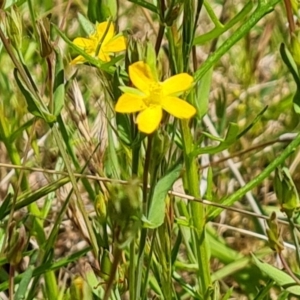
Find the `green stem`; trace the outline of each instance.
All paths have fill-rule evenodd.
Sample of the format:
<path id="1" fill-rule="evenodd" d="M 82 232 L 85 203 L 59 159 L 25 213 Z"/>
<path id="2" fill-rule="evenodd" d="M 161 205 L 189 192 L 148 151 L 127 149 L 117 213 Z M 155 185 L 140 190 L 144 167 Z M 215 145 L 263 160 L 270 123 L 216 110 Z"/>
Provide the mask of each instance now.
<path id="1" fill-rule="evenodd" d="M 215 28 L 210 31 L 207 33 L 197 37 L 194 40 L 194 45 L 200 45 L 205 43 L 208 41 L 213 40 L 219 38 L 222 34 L 230 29 L 236 24 L 239 22 L 241 22 L 245 21 L 246 16 L 250 13 L 253 8 L 253 2 L 249 1 L 238 14 L 224 25 L 224 27 L 220 28 Z M 224 12 L 225 8 L 223 5 L 223 10 Z M 222 12 L 221 14 L 221 20 L 222 18 Z"/>
<path id="2" fill-rule="evenodd" d="M 135 294 L 135 269 L 136 261 L 135 244 L 135 240 L 133 240 L 130 245 L 130 254 L 129 252 L 130 257 L 129 266 L 129 288 L 130 300 L 134 300 L 136 299 Z"/>
<path id="3" fill-rule="evenodd" d="M 205 231 L 206 219 L 205 208 L 201 203 L 193 202 L 193 200 L 190 204 L 190 213 L 192 217 L 194 244 L 198 265 L 198 278 L 200 286 L 200 294 L 205 295 L 208 289 L 211 284 L 210 267 L 209 255 L 207 247 L 205 241 Z M 186 174 L 185 174 L 187 179 L 186 181 L 189 194 L 195 197 L 200 197 L 199 182 L 198 168 L 194 157 L 191 156 L 194 147 L 193 145 L 193 141 L 189 126 L 187 120 L 181 120 L 181 127 L 183 139 L 184 154 Z"/>
<path id="4" fill-rule="evenodd" d="M 152 145 L 153 135 L 149 135 L 148 138 L 148 142 L 145 159 L 145 163 L 143 175 L 143 204 L 145 208 L 145 210 L 144 212 L 147 217 L 148 209 L 147 201 L 148 197 L 148 174 L 150 165 L 151 157 L 151 151 Z"/>
<path id="5" fill-rule="evenodd" d="M 164 34 L 165 28 L 164 22 L 165 8 L 165 4 L 164 0 L 161 0 L 160 3 L 160 16 L 161 22 L 160 24 L 158 33 L 156 41 L 155 48 L 156 55 L 157 57 L 161 46 L 161 45 Z"/>
<path id="6" fill-rule="evenodd" d="M 142 272 L 144 265 L 144 256 L 145 248 L 147 233 L 147 228 L 143 228 L 141 232 L 141 235 L 139 249 L 139 253 L 137 265 L 137 270 L 135 280 L 136 278 L 136 285 L 135 294 L 136 298 L 134 299 L 140 299 L 141 291 L 142 276 Z"/>
<path id="7" fill-rule="evenodd" d="M 136 285 L 135 287 L 136 279 L 135 274 L 136 270 L 135 267 L 137 262 L 136 261 L 135 243 L 136 241 L 134 238 L 133 240 L 130 244 L 130 251 L 129 272 L 129 290 L 130 298 L 131 300 L 135 300 L 136 298 L 135 291 Z M 139 156 L 140 148 L 140 144 L 138 145 L 134 145 L 132 149 L 132 176 L 133 178 L 137 176 L 138 172 Z M 132 121 L 132 125 L 133 135 L 135 135 L 136 134 L 135 130 L 135 126 L 133 120 Z"/>
<path id="8" fill-rule="evenodd" d="M 291 218 L 288 217 L 288 221 L 290 226 L 291 233 L 293 238 L 296 249 L 296 256 L 297 258 L 298 266 L 300 266 L 300 249 L 298 237 L 296 230 L 295 225 Z"/>
<path id="9" fill-rule="evenodd" d="M 224 25 L 220 22 L 218 18 L 215 14 L 213 9 L 211 7 L 207 0 L 205 0 L 204 3 L 205 8 L 211 20 L 214 24 L 216 28 L 220 29 L 224 28 Z"/>
<path id="10" fill-rule="evenodd" d="M 154 249 L 154 244 L 156 236 L 156 230 L 157 232 L 156 228 L 153 232 L 153 235 L 151 243 L 149 257 L 147 267 L 145 272 L 145 276 L 143 284 L 142 292 L 142 296 L 141 299 L 146 299 L 147 285 L 148 285 L 149 277 L 150 270 L 152 261 L 152 257 Z"/>
<path id="11" fill-rule="evenodd" d="M 147 234 L 148 231 L 147 228 L 143 228 L 141 232 L 141 235 L 139 249 L 138 263 L 136 275 L 136 291 L 135 293 L 136 299 L 139 299 L 141 294 L 142 275 L 142 271 L 144 266 L 144 257 L 145 249 Z M 148 143 L 146 153 L 144 170 L 143 177 L 143 197 L 144 215 L 147 216 L 148 212 L 148 207 L 147 203 L 148 197 L 148 176 L 150 164 L 151 156 L 152 145 L 153 135 L 149 135 L 148 138 Z"/>
<path id="12" fill-rule="evenodd" d="M 161 46 L 161 44 L 162 40 L 164 35 L 165 27 L 163 24 L 160 24 L 157 38 L 155 46 L 155 50 L 157 57 Z"/>
<path id="13" fill-rule="evenodd" d="M 9 300 L 13 300 L 14 298 L 14 281 L 15 269 L 14 265 L 10 265 L 9 270 Z"/>

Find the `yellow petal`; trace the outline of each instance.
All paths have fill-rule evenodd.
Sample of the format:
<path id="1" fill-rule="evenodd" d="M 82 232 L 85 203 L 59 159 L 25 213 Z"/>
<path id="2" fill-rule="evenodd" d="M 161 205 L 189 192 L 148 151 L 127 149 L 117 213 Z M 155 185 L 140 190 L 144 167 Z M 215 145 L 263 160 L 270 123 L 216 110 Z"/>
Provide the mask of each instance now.
<path id="1" fill-rule="evenodd" d="M 119 37 L 114 38 L 110 40 L 107 44 L 103 45 L 102 49 L 104 52 L 108 52 L 112 53 L 113 52 L 117 52 L 124 51 L 126 48 L 126 42 L 124 37 L 123 36 L 119 36 Z"/>
<path id="2" fill-rule="evenodd" d="M 129 76 L 135 87 L 139 88 L 138 89 L 146 94 L 149 94 L 149 89 L 150 87 L 155 81 L 150 68 L 147 64 L 142 61 L 139 61 L 129 66 Z"/>
<path id="3" fill-rule="evenodd" d="M 150 106 L 138 114 L 136 122 L 138 125 L 138 129 L 142 132 L 147 133 L 145 134 L 150 134 L 155 131 L 158 127 L 162 118 L 162 110 L 160 106 Z"/>
<path id="4" fill-rule="evenodd" d="M 113 38 L 114 34 L 114 27 L 113 23 L 106 22 L 102 22 L 102 23 L 97 24 L 96 28 L 96 32 L 92 35 L 97 41 L 98 43 L 103 39 L 102 43 L 105 44 Z M 105 35 L 104 40 L 103 37 L 104 33 Z M 109 24 L 109 29 L 108 27 Z"/>
<path id="5" fill-rule="evenodd" d="M 186 73 L 182 73 L 171 77 L 161 83 L 164 95 L 168 96 L 169 95 L 181 93 L 191 88 L 193 83 L 193 77 Z"/>
<path id="6" fill-rule="evenodd" d="M 78 56 L 75 58 L 70 62 L 70 65 L 80 64 L 85 62 L 86 60 L 83 56 L 79 55 L 81 56 Z"/>
<path id="7" fill-rule="evenodd" d="M 79 37 L 81 38 L 75 38 L 73 42 L 75 45 L 83 49 L 90 54 L 91 53 L 95 51 L 97 46 L 94 41 L 90 39 L 83 38 Z"/>
<path id="8" fill-rule="evenodd" d="M 105 53 L 102 49 L 102 47 L 99 52 L 98 57 L 101 61 L 105 62 L 109 62 L 111 59 L 108 53 Z"/>
<path id="9" fill-rule="evenodd" d="M 146 108 L 147 107 L 141 97 L 136 95 L 125 93 L 119 98 L 117 103 L 115 107 L 115 111 L 121 113 L 132 113 L 140 111 Z"/>
<path id="10" fill-rule="evenodd" d="M 180 119 L 188 119 L 195 115 L 196 111 L 196 110 L 192 105 L 187 102 L 176 97 L 164 97 L 161 104 L 163 109 L 169 113 L 170 114 Z"/>

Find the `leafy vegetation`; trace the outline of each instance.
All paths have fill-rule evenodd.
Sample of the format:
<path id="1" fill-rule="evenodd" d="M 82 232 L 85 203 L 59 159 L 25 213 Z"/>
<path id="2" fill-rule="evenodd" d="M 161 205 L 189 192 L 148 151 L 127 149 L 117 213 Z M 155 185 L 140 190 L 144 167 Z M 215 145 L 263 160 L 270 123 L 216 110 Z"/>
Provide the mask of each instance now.
<path id="1" fill-rule="evenodd" d="M 0 0 L 0 244 L 0 299 L 281 299 L 296 299 L 300 296 L 299 201 L 299 157 L 300 55 L 298 2 L 293 0 L 225 1 L 166 0 L 162 1 L 132 0 L 128 1 L 96 0 L 58 1 Z"/>

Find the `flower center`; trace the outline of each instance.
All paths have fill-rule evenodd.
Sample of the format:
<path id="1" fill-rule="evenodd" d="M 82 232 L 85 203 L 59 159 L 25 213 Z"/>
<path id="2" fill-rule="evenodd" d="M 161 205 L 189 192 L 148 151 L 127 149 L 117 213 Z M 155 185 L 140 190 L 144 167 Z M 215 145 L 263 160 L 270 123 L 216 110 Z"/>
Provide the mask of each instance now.
<path id="1" fill-rule="evenodd" d="M 155 82 L 154 82 L 150 84 L 149 89 L 149 94 L 148 96 L 144 98 L 144 101 L 147 106 L 156 106 L 161 104 L 162 94 L 162 89 L 159 83 Z"/>

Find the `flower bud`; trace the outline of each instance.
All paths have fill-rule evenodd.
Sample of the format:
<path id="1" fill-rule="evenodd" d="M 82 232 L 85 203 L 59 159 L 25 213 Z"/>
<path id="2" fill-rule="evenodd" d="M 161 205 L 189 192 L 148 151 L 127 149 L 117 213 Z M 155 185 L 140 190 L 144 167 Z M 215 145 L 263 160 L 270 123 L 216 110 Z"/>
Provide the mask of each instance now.
<path id="1" fill-rule="evenodd" d="M 181 8 L 181 4 L 177 4 L 173 6 L 172 6 L 169 11 L 165 20 L 166 25 L 168 26 L 172 26 L 173 22 L 177 19 L 180 13 Z"/>
<path id="2" fill-rule="evenodd" d="M 270 246 L 270 248 L 278 253 L 280 253 L 284 248 L 278 227 L 277 218 L 276 219 L 276 214 L 274 211 L 271 215 L 269 220 L 267 220 L 268 227 L 269 227 L 266 231 L 268 238 Z"/>
<path id="3" fill-rule="evenodd" d="M 162 130 L 157 130 L 154 135 L 153 138 L 153 150 L 151 158 L 153 164 L 154 163 L 156 165 L 160 164 L 161 161 L 167 152 L 169 148 L 170 144 L 170 141 L 169 136 L 166 131 Z"/>
<path id="4" fill-rule="evenodd" d="M 299 209 L 299 198 L 297 190 L 287 168 L 285 166 L 284 168 L 276 170 L 275 175 L 274 184 L 274 188 L 277 198 L 281 205 L 281 211 L 285 212 L 290 219 L 293 215 L 294 211 Z"/>
<path id="5" fill-rule="evenodd" d="M 104 194 L 98 194 L 95 199 L 94 206 L 95 204 L 95 209 L 98 219 L 99 223 L 103 225 L 106 221 L 107 216 L 107 212 L 106 201 L 103 195 Z"/>
<path id="6" fill-rule="evenodd" d="M 5 19 L 6 27 L 6 31 L 9 38 L 12 44 L 16 49 L 20 49 L 22 46 L 22 24 L 21 17 L 18 10 L 16 6 L 12 6 L 9 12 L 7 12 L 7 18 Z"/>
<path id="7" fill-rule="evenodd" d="M 22 225 L 18 228 L 17 229 L 16 224 L 17 223 L 13 222 L 9 224 L 8 235 L 8 245 L 6 249 L 6 257 L 10 264 L 15 266 L 19 264 L 22 259 L 22 254 L 26 246 L 27 242 L 26 232 L 25 229 L 24 225 Z"/>
<path id="8" fill-rule="evenodd" d="M 128 289 L 128 283 L 126 274 L 128 273 L 127 266 L 124 264 L 120 264 L 118 268 L 118 277 L 117 284 L 118 290 L 122 293 L 126 292 Z"/>
<path id="9" fill-rule="evenodd" d="M 53 48 L 50 37 L 50 18 L 51 16 L 50 15 L 38 21 L 37 22 L 37 27 L 39 32 L 40 46 L 40 53 L 43 58 L 47 57 L 53 52 Z"/>
<path id="10" fill-rule="evenodd" d="M 112 268 L 112 260 L 111 255 L 108 250 L 104 249 L 101 257 L 100 266 L 100 274 L 101 278 L 105 280 L 105 281 L 109 280 Z"/>
<path id="11" fill-rule="evenodd" d="M 84 279 L 80 276 L 76 276 L 72 281 L 70 290 L 71 298 L 71 299 L 78 300 L 83 299 L 83 291 Z"/>
<path id="12" fill-rule="evenodd" d="M 87 279 L 78 275 L 76 276 L 75 276 L 71 283 L 70 292 L 70 299 L 74 300 L 91 299 L 92 299 L 92 290 L 88 283 Z M 84 274 L 85 277 L 88 277 L 87 270 Z"/>

